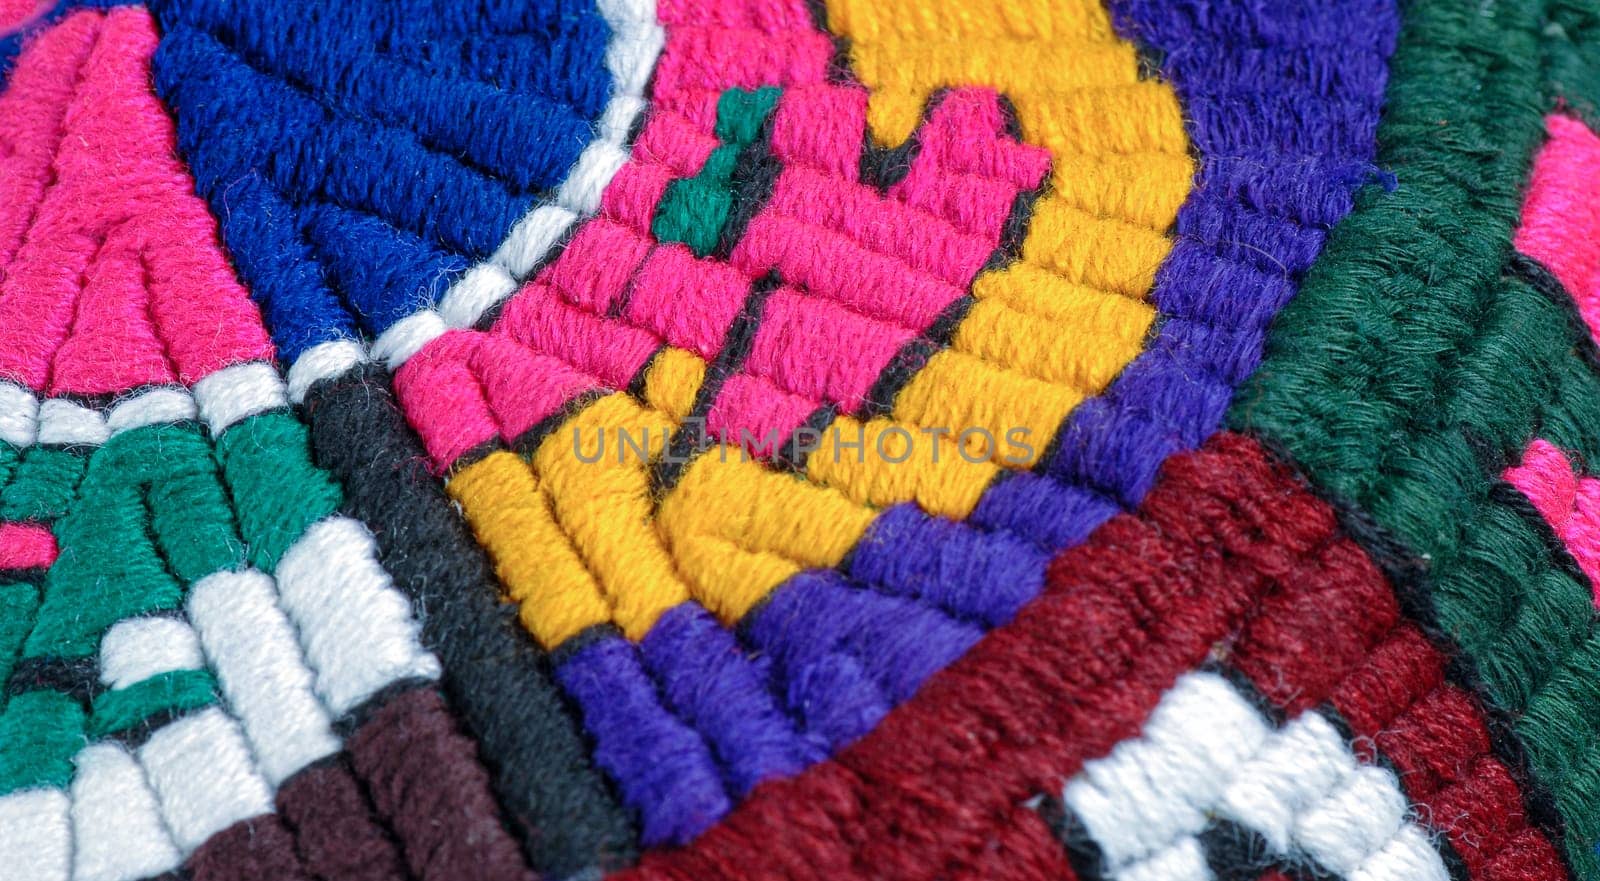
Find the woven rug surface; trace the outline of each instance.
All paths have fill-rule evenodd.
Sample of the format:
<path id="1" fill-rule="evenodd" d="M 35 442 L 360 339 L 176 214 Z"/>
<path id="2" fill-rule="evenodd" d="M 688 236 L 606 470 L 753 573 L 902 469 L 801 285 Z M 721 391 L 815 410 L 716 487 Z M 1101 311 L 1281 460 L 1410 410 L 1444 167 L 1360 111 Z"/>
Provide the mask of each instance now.
<path id="1" fill-rule="evenodd" d="M 953 881 L 1600 881 L 1600 0 L 0 0 L 0 878 L 4 881 L 680 881 L 942 879 Z"/>

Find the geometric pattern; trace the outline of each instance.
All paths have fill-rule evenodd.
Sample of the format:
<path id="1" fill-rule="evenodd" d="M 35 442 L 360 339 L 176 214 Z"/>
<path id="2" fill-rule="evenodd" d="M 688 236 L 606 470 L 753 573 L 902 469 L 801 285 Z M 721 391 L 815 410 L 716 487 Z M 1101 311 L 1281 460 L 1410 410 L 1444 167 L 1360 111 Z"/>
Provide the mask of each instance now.
<path id="1" fill-rule="evenodd" d="M 1579 310 L 1528 255 L 1518 224 L 1540 220 L 1537 208 L 1524 219 L 1524 202 L 1542 192 L 1535 156 L 1552 131 L 1546 120 L 1558 107 L 1590 119 L 1597 85 L 1593 9 L 1537 4 L 1472 18 L 1444 5 L 1408 12 L 1396 54 L 1378 161 L 1397 173 L 1393 193 L 1374 191 L 1339 229 L 1272 332 L 1267 360 L 1234 410 L 1233 424 L 1280 443 L 1323 490 L 1366 513 L 1393 538 L 1403 563 L 1424 585 L 1440 627 L 1459 642 L 1488 700 L 1506 711 L 1535 778 L 1545 787 L 1565 824 L 1566 852 L 1580 878 L 1600 872 L 1593 843 L 1600 840 L 1597 764 L 1592 670 L 1600 653 L 1590 582 L 1528 500 L 1503 477 L 1538 437 L 1582 462 L 1595 462 L 1600 382 Z M 1452 70 L 1447 89 L 1423 72 Z M 1505 78 L 1500 60 L 1515 58 L 1516 74 Z M 1495 47 L 1484 56 L 1463 49 L 1469 44 Z M 1415 247 L 1377 247 L 1379 241 L 1416 243 Z M 1479 163 L 1489 142 L 1495 159 Z M 1487 101 L 1480 87 L 1496 83 Z"/>
<path id="2" fill-rule="evenodd" d="M 38 881 L 629 878 L 1600 879 L 1600 728 L 1596 722 L 1600 358 L 1595 328 L 1600 9 L 1564 0 L 1466 7 L 1437 0 L 1265 4 L 1232 0 L 61 0 L 0 4 L 0 865 Z"/>

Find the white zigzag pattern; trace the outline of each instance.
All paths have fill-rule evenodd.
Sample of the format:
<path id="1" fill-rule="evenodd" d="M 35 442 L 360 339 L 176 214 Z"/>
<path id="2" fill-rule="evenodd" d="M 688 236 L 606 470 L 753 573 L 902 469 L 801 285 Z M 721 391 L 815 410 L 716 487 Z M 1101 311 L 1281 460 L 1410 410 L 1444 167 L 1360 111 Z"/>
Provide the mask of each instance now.
<path id="1" fill-rule="evenodd" d="M 1164 696 L 1138 737 L 1119 744 L 1108 756 L 1089 762 L 1064 788 L 1062 801 L 1080 817 L 1104 856 L 1106 877 L 1126 881 L 1209 881 L 1213 877 L 1198 836 L 1214 821 L 1229 821 L 1260 834 L 1275 856 L 1313 860 L 1321 868 L 1358 881 L 1448 881 L 1449 875 L 1427 832 L 1410 818 L 1408 801 L 1391 771 L 1359 762 L 1338 730 L 1323 715 L 1309 710 L 1277 729 L 1229 681 L 1211 672 L 1186 673 Z"/>

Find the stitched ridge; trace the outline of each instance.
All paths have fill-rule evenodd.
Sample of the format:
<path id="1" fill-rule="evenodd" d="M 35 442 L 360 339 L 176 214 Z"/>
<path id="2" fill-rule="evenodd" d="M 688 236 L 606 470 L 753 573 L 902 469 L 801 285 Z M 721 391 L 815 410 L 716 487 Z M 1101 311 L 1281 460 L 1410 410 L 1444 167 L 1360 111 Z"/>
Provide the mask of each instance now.
<path id="1" fill-rule="evenodd" d="M 727 820 L 681 851 L 651 854 L 626 878 L 878 877 L 885 871 L 918 877 L 934 869 L 958 877 L 988 870 L 1025 878 L 1058 876 L 1065 859 L 1053 869 L 1023 859 L 1035 834 L 1055 845 L 1048 823 L 1021 823 L 1011 807 L 1053 788 L 1080 766 L 1133 734 L 1178 674 L 1219 655 L 1265 676 L 1251 678 L 1277 704 L 1316 706 L 1326 693 L 1356 733 L 1381 730 L 1400 712 L 1385 748 L 1405 779 L 1430 789 L 1418 801 L 1459 799 L 1467 812 L 1444 830 L 1474 872 L 1521 864 L 1532 877 L 1566 877 L 1559 855 L 1536 828 L 1495 826 L 1504 818 L 1520 818 L 1518 788 L 1492 755 L 1480 722 L 1456 728 L 1468 735 L 1447 746 L 1434 744 L 1431 723 L 1413 729 L 1409 720 L 1440 719 L 1437 709 L 1402 711 L 1416 692 L 1450 697 L 1472 717 L 1473 698 L 1434 676 L 1390 676 L 1388 645 L 1408 645 L 1406 657 L 1442 671 L 1444 658 L 1401 617 L 1396 598 L 1371 560 L 1339 530 L 1336 514 L 1249 439 L 1223 433 L 1198 452 L 1174 457 L 1139 516 L 1118 515 L 1084 545 L 1057 558 L 1045 593 L 883 720 L 870 735 L 795 778 L 762 785 Z M 1341 613 L 1342 603 L 1380 603 L 1375 619 Z M 1433 789 L 1440 768 L 1471 785 Z M 1333 645 L 1331 669 L 1315 646 Z M 1294 662 L 1282 649 L 1296 644 L 1304 653 Z M 1274 678 L 1280 662 L 1290 681 Z M 997 840 L 1016 850 L 993 851 Z M 1410 686 L 1391 696 L 1396 681 Z"/>
<path id="2" fill-rule="evenodd" d="M 1592 367 L 1572 355 L 1580 348 L 1568 304 L 1554 304 L 1515 272 L 1511 249 L 1521 186 L 1544 131 L 1541 115 L 1559 99 L 1582 112 L 1592 111 L 1596 67 L 1581 39 L 1593 31 L 1593 11 L 1556 3 L 1503 9 L 1481 19 L 1444 4 L 1419 4 L 1408 12 L 1380 144 L 1380 160 L 1400 174 L 1400 187 L 1389 195 L 1367 194 L 1359 211 L 1335 232 L 1300 296 L 1276 325 L 1267 364 L 1230 416 L 1233 424 L 1272 436 L 1295 454 L 1315 480 L 1360 507 L 1429 561 L 1430 599 L 1442 625 L 1477 664 L 1486 696 L 1512 716 L 1536 778 L 1551 790 L 1568 826 L 1566 850 L 1578 878 L 1600 877 L 1593 844 L 1600 836 L 1600 815 L 1595 812 L 1593 726 L 1576 707 L 1587 706 L 1592 656 L 1598 651 L 1588 587 L 1567 573 L 1531 522 L 1494 496 L 1495 477 L 1536 434 L 1592 460 L 1600 390 Z M 1392 360 L 1378 368 L 1374 343 L 1392 335 L 1410 340 L 1404 351 L 1438 351 L 1437 358 Z M 1379 238 L 1399 236 L 1419 244 L 1409 254 L 1370 249 Z M 1487 38 L 1496 46 L 1493 59 L 1460 52 L 1460 46 Z M 1437 92 L 1432 74 L 1441 65 L 1458 72 L 1448 93 Z M 1442 138 L 1439 113 L 1447 106 L 1461 109 Z M 1415 291 L 1403 313 L 1391 307 L 1399 291 Z M 1351 432 L 1384 442 L 1349 445 Z M 1488 160 L 1473 146 L 1493 143 L 1495 156 Z M 1470 235 L 1456 234 L 1466 217 L 1472 218 Z M 1492 454 L 1483 463 L 1475 446 Z"/>

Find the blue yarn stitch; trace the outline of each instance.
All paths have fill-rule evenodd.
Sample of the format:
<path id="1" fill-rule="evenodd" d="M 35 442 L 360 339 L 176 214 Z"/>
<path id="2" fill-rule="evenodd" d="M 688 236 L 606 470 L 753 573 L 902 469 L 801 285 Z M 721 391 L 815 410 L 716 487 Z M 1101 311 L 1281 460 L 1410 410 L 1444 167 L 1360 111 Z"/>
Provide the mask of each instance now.
<path id="1" fill-rule="evenodd" d="M 151 0 L 164 34 L 152 64 L 157 91 L 177 118 L 178 146 L 221 226 L 222 236 L 286 363 L 321 341 L 374 336 L 438 298 L 462 272 L 494 251 L 520 217 L 557 187 L 589 141 L 612 88 L 604 58 L 611 31 L 589 0 Z"/>

